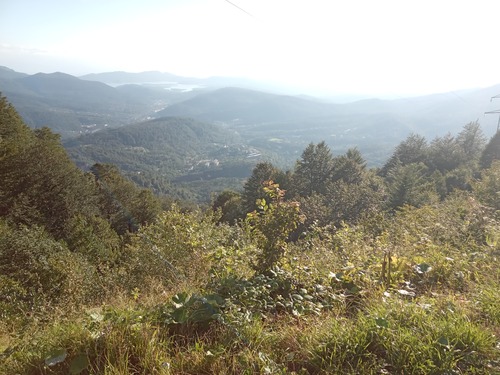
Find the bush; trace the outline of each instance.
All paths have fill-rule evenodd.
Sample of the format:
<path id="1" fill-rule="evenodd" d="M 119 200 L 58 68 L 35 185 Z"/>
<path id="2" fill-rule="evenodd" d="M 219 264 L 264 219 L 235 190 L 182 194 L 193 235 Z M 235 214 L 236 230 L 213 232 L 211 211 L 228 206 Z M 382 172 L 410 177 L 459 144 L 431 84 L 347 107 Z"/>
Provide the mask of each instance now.
<path id="1" fill-rule="evenodd" d="M 141 289 L 147 288 L 148 282 L 153 279 L 160 280 L 166 287 L 183 283 L 195 287 L 205 284 L 209 278 L 209 272 L 212 266 L 212 256 L 217 250 L 220 243 L 225 241 L 224 236 L 225 226 L 215 226 L 211 216 L 205 216 L 199 212 L 182 212 L 175 206 L 170 210 L 162 213 L 154 223 L 141 228 L 138 233 L 133 235 L 122 257 L 122 263 L 127 270 L 125 283 L 131 288 L 137 287 Z"/>
<path id="2" fill-rule="evenodd" d="M 4 226 L 1 230 L 0 243 L 0 273 L 2 277 L 2 289 L 7 289 L 10 293 L 0 295 L 0 302 L 12 304 L 21 310 L 25 306 L 30 306 L 30 311 L 37 311 L 53 305 L 74 304 L 93 298 L 96 290 L 96 273 L 94 268 L 80 256 L 70 252 L 63 242 L 54 241 L 43 229 L 37 227 L 13 229 Z M 7 301 L 13 298 L 17 301 Z"/>

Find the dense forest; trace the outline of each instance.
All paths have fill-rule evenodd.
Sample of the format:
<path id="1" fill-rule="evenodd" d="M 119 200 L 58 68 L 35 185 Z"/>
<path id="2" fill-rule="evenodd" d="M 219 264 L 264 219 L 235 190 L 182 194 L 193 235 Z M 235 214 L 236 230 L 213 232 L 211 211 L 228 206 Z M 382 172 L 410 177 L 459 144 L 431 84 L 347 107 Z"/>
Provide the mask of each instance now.
<path id="1" fill-rule="evenodd" d="M 186 118 L 172 117 L 163 117 L 115 128 L 109 128 L 73 139 L 68 140 L 63 143 L 70 156 L 80 168 L 87 170 L 95 163 L 104 163 L 116 165 L 124 175 L 142 187 L 146 187 L 157 194 L 164 195 L 177 199 L 209 203 L 212 193 L 226 188 L 241 189 L 244 178 L 248 177 L 256 163 L 253 158 L 248 158 L 253 149 L 244 144 L 238 134 L 223 127 Z"/>
<path id="2" fill-rule="evenodd" d="M 457 135 L 450 134 L 429 140 L 416 133 L 401 141 L 381 168 L 369 168 L 361 152 L 354 147 L 335 157 L 325 141 L 307 145 L 291 170 L 283 170 L 268 162 L 257 162 L 242 190 L 223 190 L 204 208 L 173 199 L 166 190 L 160 193 L 138 186 L 113 164 L 98 163 L 83 171 L 71 160 L 58 135 L 47 128 L 31 129 L 3 96 L 0 100 L 0 374 L 485 374 L 500 372 L 500 131 L 487 140 L 477 122 L 467 123 Z M 199 130 L 199 124 L 191 121 L 186 126 Z M 169 120 L 181 128 L 182 120 Z"/>

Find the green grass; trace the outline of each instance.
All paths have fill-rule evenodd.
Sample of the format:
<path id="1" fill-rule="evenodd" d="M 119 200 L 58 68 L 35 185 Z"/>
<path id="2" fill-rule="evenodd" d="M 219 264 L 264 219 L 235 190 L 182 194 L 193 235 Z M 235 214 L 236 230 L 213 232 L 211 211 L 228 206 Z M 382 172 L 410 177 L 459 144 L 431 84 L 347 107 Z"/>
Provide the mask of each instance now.
<path id="1" fill-rule="evenodd" d="M 500 272 L 498 268 L 498 246 L 483 240 L 484 230 L 492 231 L 491 221 L 486 229 L 480 229 L 480 215 L 464 213 L 465 221 L 446 217 L 457 202 L 445 202 L 438 206 L 403 210 L 395 216 L 377 224 L 384 230 L 374 235 L 368 225 L 324 228 L 287 248 L 278 268 L 263 274 L 252 273 L 253 253 L 258 250 L 244 231 L 223 226 L 211 227 L 205 219 L 177 212 L 147 229 L 151 234 L 146 242 L 139 236 L 130 242 L 130 252 L 141 265 L 136 285 L 129 274 L 120 291 L 98 302 L 79 305 L 54 301 L 53 308 L 30 312 L 24 310 L 26 302 L 9 305 L 0 324 L 0 374 L 374 374 L 500 374 Z M 174 250 L 186 255 L 187 261 L 175 260 L 186 277 L 172 280 L 171 270 L 163 272 L 146 251 L 150 245 L 168 241 L 164 254 Z M 161 233 L 174 225 L 178 228 L 167 236 Z M 120 280 L 119 273 L 110 280 Z"/>

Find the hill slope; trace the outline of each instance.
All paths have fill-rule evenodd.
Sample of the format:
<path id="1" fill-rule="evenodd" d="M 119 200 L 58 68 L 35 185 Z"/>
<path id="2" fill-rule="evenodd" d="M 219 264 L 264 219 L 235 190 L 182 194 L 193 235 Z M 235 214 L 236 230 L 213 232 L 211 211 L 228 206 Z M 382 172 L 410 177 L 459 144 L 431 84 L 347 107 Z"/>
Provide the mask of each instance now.
<path id="1" fill-rule="evenodd" d="M 0 66 L 0 79 L 10 79 L 21 78 L 25 76 L 28 74 L 17 72 L 9 68 L 4 66 Z"/>
<path id="2" fill-rule="evenodd" d="M 489 88 L 394 100 L 383 100 L 373 99 L 344 104 L 336 104 L 236 88 L 226 88 L 203 94 L 183 102 L 172 105 L 158 113 L 162 115 L 186 116 L 215 123 L 223 123 L 233 126 L 249 144 L 261 150 L 274 150 L 291 163 L 299 152 L 310 142 L 327 141 L 336 153 L 341 153 L 352 147 L 358 147 L 372 165 L 381 165 L 395 146 L 411 132 L 421 134 L 431 139 L 449 132 L 456 133 L 466 124 L 479 119 L 486 134 L 491 136 L 496 128 L 497 118 L 484 116 L 484 112 L 496 108 L 490 101 L 490 97 L 500 92 L 500 84 Z"/>
<path id="3" fill-rule="evenodd" d="M 171 115 L 192 117 L 207 121 L 232 122 L 238 124 L 270 122 L 299 120 L 311 117 L 319 117 L 333 115 L 338 111 L 338 106 L 334 104 L 302 99 L 297 97 L 273 94 L 240 88 L 229 87 L 202 94 L 194 98 L 173 105 L 160 112 L 159 115 Z"/>
<path id="4" fill-rule="evenodd" d="M 119 126 L 146 118 L 158 108 L 164 107 L 168 101 L 168 92 L 141 87 L 139 91 L 131 88 L 114 88 L 100 82 L 85 81 L 64 73 L 25 75 L 18 73 L 7 72 L 0 80 L 0 90 L 17 109 L 27 124 L 33 127 L 48 126 L 65 137 L 77 135 L 84 132 L 95 131 L 103 128 L 106 124 L 110 126 Z"/>
<path id="5" fill-rule="evenodd" d="M 189 119 L 170 117 L 165 117 L 112 129 L 107 129 L 67 141 L 64 145 L 79 167 L 88 168 L 95 163 L 111 163 L 116 165 L 128 176 L 141 185 L 154 189 L 157 193 L 164 193 L 185 199 L 210 200 L 210 192 L 223 190 L 213 180 L 219 178 L 227 178 L 223 182 L 225 187 L 236 184 L 240 188 L 242 179 L 250 174 L 255 162 L 247 158 L 252 151 L 242 143 L 238 135 L 226 128 Z M 175 187 L 170 184 L 172 180 L 179 182 Z"/>

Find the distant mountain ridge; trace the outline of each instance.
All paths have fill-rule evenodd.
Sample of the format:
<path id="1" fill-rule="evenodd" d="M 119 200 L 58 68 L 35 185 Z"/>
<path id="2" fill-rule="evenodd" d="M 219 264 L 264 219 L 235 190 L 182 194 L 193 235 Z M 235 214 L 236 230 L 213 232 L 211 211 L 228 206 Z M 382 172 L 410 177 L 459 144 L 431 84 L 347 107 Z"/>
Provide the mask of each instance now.
<path id="1" fill-rule="evenodd" d="M 85 80 L 97 81 L 114 86 L 126 84 L 140 84 L 159 85 L 169 83 L 175 83 L 189 85 L 197 85 L 212 90 L 227 87 L 237 87 L 261 91 L 280 93 L 291 90 L 282 85 L 275 83 L 237 77 L 233 77 L 215 76 L 204 78 L 191 77 L 181 76 L 169 73 L 156 71 L 149 71 L 134 73 L 119 71 L 114 72 L 94 73 L 81 76 L 79 78 Z"/>
<path id="2" fill-rule="evenodd" d="M 496 120 L 483 114 L 495 107 L 495 103 L 491 103 L 490 98 L 500 92 L 500 84 L 487 88 L 429 95 L 425 96 L 390 100 L 371 99 L 340 104 L 321 102 L 310 99 L 284 95 L 278 95 L 240 88 L 228 87 L 201 94 L 193 98 L 172 105 L 158 113 L 158 115 L 193 117 L 204 121 L 241 123 L 245 124 L 259 122 L 274 122 L 293 121 L 294 123 L 316 119 L 329 120 L 334 123 L 342 118 L 351 117 L 363 118 L 370 115 L 396 117 L 401 118 L 411 131 L 420 132 L 432 137 L 449 132 L 454 132 L 468 122 L 478 120 L 482 123 L 486 133 L 493 135 L 495 128 Z"/>
<path id="3" fill-rule="evenodd" d="M 411 98 L 392 100 L 372 99 L 343 104 L 326 103 L 302 98 L 272 94 L 238 88 L 225 88 L 201 94 L 193 98 L 174 104 L 159 112 L 158 116 L 171 116 L 190 117 L 203 121 L 225 124 L 234 127 L 249 144 L 259 150 L 278 153 L 285 160 L 291 161 L 311 142 L 326 141 L 336 153 L 344 153 L 348 148 L 357 147 L 373 167 L 382 165 L 394 147 L 411 133 L 423 135 L 429 140 L 447 133 L 457 134 L 465 124 L 479 120 L 486 135 L 492 136 L 496 129 L 497 118 L 485 116 L 484 113 L 494 106 L 490 101 L 491 96 L 500 91 L 500 84 L 489 88 Z"/>
<path id="4" fill-rule="evenodd" d="M 139 84 L 151 82 L 151 83 L 158 82 L 168 82 L 172 81 L 179 82 L 192 82 L 192 79 L 175 75 L 173 74 L 156 71 L 149 71 L 137 73 L 133 73 L 121 71 L 114 71 L 116 72 L 95 73 L 84 75 L 79 77 L 80 79 L 90 81 L 96 81 L 114 85 L 123 84 Z"/>
<path id="5" fill-rule="evenodd" d="M 56 97 L 60 100 L 62 105 L 69 106 L 81 106 L 74 101 L 82 101 L 91 103 L 93 105 L 103 105 L 103 101 L 120 101 L 120 96 L 114 89 L 107 85 L 100 82 L 83 81 L 71 75 L 59 72 L 49 74 L 39 73 L 21 78 L 16 81 L 34 93 L 44 98 L 52 97 Z"/>
<path id="6" fill-rule="evenodd" d="M 59 72 L 47 74 L 43 73 L 29 75 L 13 71 L 3 67 L 0 71 L 0 92 L 8 98 L 22 116 L 27 124 L 33 127 L 48 126 L 65 137 L 74 136 L 90 131 L 95 131 L 108 126 L 120 126 L 148 118 L 155 112 L 183 96 L 179 93 L 174 93 L 136 85 L 126 85 L 115 88 L 101 82 L 95 81 L 83 80 L 71 75 Z"/>
<path id="7" fill-rule="evenodd" d="M 202 94 L 190 99 L 173 105 L 159 112 L 158 115 L 192 117 L 205 121 L 240 122 L 246 123 L 251 122 L 295 121 L 311 117 L 322 117 L 332 115 L 339 110 L 339 106 L 332 103 L 324 103 L 292 96 L 272 94 L 253 90 L 233 87 L 229 87 Z"/>
<path id="8" fill-rule="evenodd" d="M 0 66 L 0 79 L 10 79 L 21 78 L 27 76 L 28 76 L 28 74 L 22 73 L 17 72 L 12 69 L 9 68 L 4 66 Z"/>
<path id="9" fill-rule="evenodd" d="M 455 134 L 468 122 L 479 120 L 486 135 L 491 136 L 496 131 L 497 117 L 483 115 L 487 111 L 497 109 L 499 103 L 491 103 L 489 98 L 500 93 L 500 85 L 482 89 L 461 91 L 393 100 L 371 99 L 339 104 L 302 97 L 278 94 L 234 86 L 218 88 L 213 82 L 233 83 L 233 78 L 215 77 L 202 80 L 176 76 L 169 73 L 153 72 L 133 73 L 115 72 L 90 75 L 91 81 L 61 73 L 26 75 L 4 67 L 0 71 L 0 90 L 16 107 L 28 124 L 34 127 L 49 126 L 66 137 L 99 131 L 108 127 L 122 126 L 164 116 L 187 117 L 215 124 L 222 124 L 231 131 L 237 131 L 247 146 L 255 148 L 259 152 L 273 154 L 285 163 L 291 163 L 309 142 L 327 141 L 335 153 L 343 153 L 347 148 L 358 147 L 372 165 L 382 165 L 394 146 L 412 132 L 420 134 L 429 139 L 450 132 Z M 162 85 L 159 80 L 171 79 L 201 87 L 203 82 L 206 87 L 191 90 Z M 136 81 L 155 80 L 156 84 L 125 84 L 113 87 L 101 82 L 92 80 Z"/>

